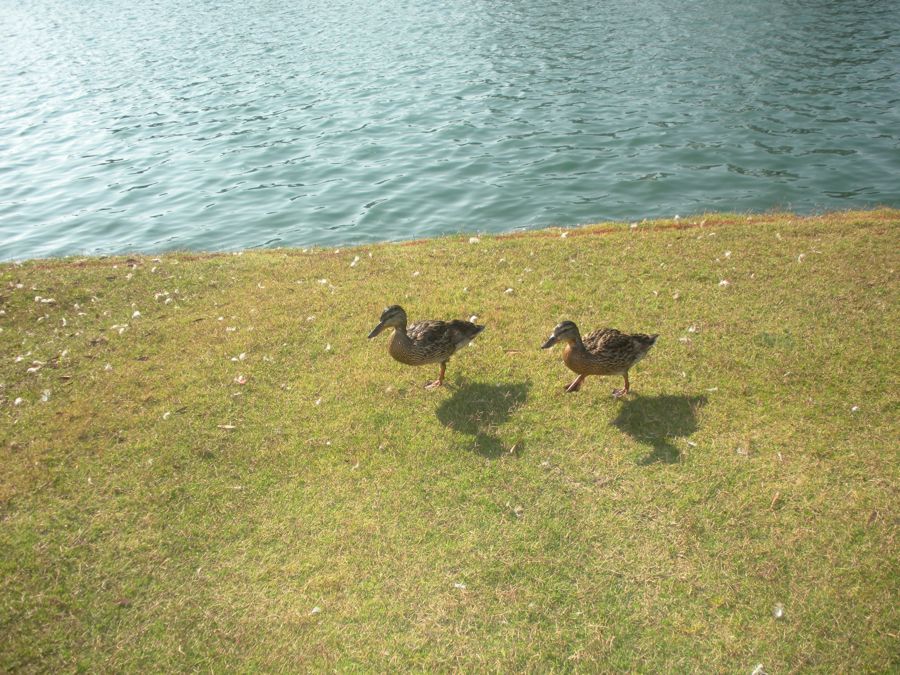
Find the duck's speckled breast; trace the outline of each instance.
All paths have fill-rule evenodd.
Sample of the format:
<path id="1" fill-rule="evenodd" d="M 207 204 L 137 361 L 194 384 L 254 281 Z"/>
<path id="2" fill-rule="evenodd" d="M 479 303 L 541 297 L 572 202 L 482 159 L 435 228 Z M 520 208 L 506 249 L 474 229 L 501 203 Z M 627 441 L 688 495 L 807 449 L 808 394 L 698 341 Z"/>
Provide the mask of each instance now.
<path id="1" fill-rule="evenodd" d="M 569 369 L 579 374 L 592 375 L 613 375 L 623 373 L 628 368 L 621 363 L 614 360 L 591 354 L 586 350 L 577 348 L 570 342 L 564 347 L 563 356 L 564 362 Z"/>
<path id="2" fill-rule="evenodd" d="M 430 358 L 426 351 L 418 347 L 416 343 L 409 339 L 407 335 L 399 330 L 395 330 L 389 342 L 389 353 L 396 361 L 408 365 L 416 366 L 434 362 L 441 359 Z"/>

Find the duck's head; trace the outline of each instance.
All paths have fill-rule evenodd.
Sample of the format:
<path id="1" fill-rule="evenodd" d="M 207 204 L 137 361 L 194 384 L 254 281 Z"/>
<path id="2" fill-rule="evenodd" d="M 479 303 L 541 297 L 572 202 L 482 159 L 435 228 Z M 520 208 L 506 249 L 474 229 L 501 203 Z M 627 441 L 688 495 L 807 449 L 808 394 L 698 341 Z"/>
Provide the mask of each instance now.
<path id="1" fill-rule="evenodd" d="M 375 327 L 368 336 L 369 339 L 373 338 L 388 327 L 392 327 L 397 328 L 402 327 L 406 324 L 407 320 L 406 314 L 403 308 L 398 305 L 392 305 L 384 310 L 381 315 L 379 323 Z"/>
<path id="2" fill-rule="evenodd" d="M 569 342 L 573 342 L 578 339 L 579 335 L 578 329 L 575 323 L 571 321 L 561 321 L 554 329 L 551 335 L 546 342 L 542 345 L 542 349 L 547 349 L 551 347 L 559 341 Z"/>

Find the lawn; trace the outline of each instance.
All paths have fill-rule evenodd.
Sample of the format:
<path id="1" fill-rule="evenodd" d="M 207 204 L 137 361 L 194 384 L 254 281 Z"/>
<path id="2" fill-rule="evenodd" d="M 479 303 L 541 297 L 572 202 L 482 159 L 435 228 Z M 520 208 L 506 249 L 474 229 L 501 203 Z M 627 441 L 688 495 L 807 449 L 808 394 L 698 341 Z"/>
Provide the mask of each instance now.
<path id="1" fill-rule="evenodd" d="M 737 672 L 882 672 L 900 669 L 900 548 L 898 544 L 900 211 L 879 210 L 818 215 L 729 215 L 348 248 L 46 260 L 0 266 L 0 671 L 235 671 L 374 670 Z M 556 349 L 538 349 L 560 319 L 574 319 L 585 332 L 603 326 L 661 335 L 655 347 L 630 373 L 632 394 L 618 402 L 609 395 L 621 379 L 589 377 L 578 393 L 562 392 L 572 377 Z M 445 387 L 424 391 L 438 367 L 410 368 L 389 359 L 386 334 L 366 340 L 384 306 L 403 304 L 411 319 L 477 317 L 488 329 L 449 362 Z"/>

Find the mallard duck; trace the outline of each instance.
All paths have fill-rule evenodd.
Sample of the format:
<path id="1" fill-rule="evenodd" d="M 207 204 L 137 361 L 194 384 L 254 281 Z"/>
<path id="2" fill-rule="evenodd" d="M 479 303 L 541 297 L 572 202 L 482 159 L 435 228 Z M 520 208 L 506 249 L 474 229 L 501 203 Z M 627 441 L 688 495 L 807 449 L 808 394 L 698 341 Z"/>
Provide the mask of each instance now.
<path id="1" fill-rule="evenodd" d="M 448 322 L 437 320 L 418 321 L 407 328 L 407 316 L 403 308 L 398 305 L 393 305 L 384 310 L 377 325 L 367 337 L 371 340 L 387 327 L 393 327 L 394 331 L 389 343 L 389 354 L 400 363 L 415 366 L 436 363 L 440 363 L 440 372 L 437 380 L 426 385 L 429 390 L 443 385 L 447 361 L 456 351 L 465 346 L 486 327 L 462 320 L 453 320 Z"/>
<path id="2" fill-rule="evenodd" d="M 628 370 L 646 355 L 658 339 L 658 334 L 651 335 L 641 334 L 626 334 L 611 328 L 602 328 L 591 333 L 582 339 L 579 330 L 573 321 L 562 321 L 554 329 L 549 339 L 543 344 L 542 349 L 550 348 L 560 340 L 567 343 L 563 353 L 563 359 L 567 367 L 579 376 L 565 388 L 566 393 L 578 391 L 587 375 L 624 375 L 624 388 L 614 390 L 613 395 L 617 399 L 628 394 L 629 390 Z"/>

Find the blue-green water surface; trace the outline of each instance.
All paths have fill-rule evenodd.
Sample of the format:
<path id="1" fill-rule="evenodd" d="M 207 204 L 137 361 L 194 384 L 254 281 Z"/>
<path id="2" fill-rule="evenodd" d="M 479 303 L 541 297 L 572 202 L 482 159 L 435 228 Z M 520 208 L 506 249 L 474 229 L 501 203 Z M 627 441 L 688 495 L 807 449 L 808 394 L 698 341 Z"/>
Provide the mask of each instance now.
<path id="1" fill-rule="evenodd" d="M 786 209 L 807 212 L 882 204 L 900 206 L 900 3 L 895 0 L 646 0 L 453 0 L 449 2 L 389 0 L 154 0 L 0 0 L 0 259 L 69 254 L 352 243 L 419 237 L 459 231 L 490 231 L 688 214 L 710 210 L 751 211 Z"/>

